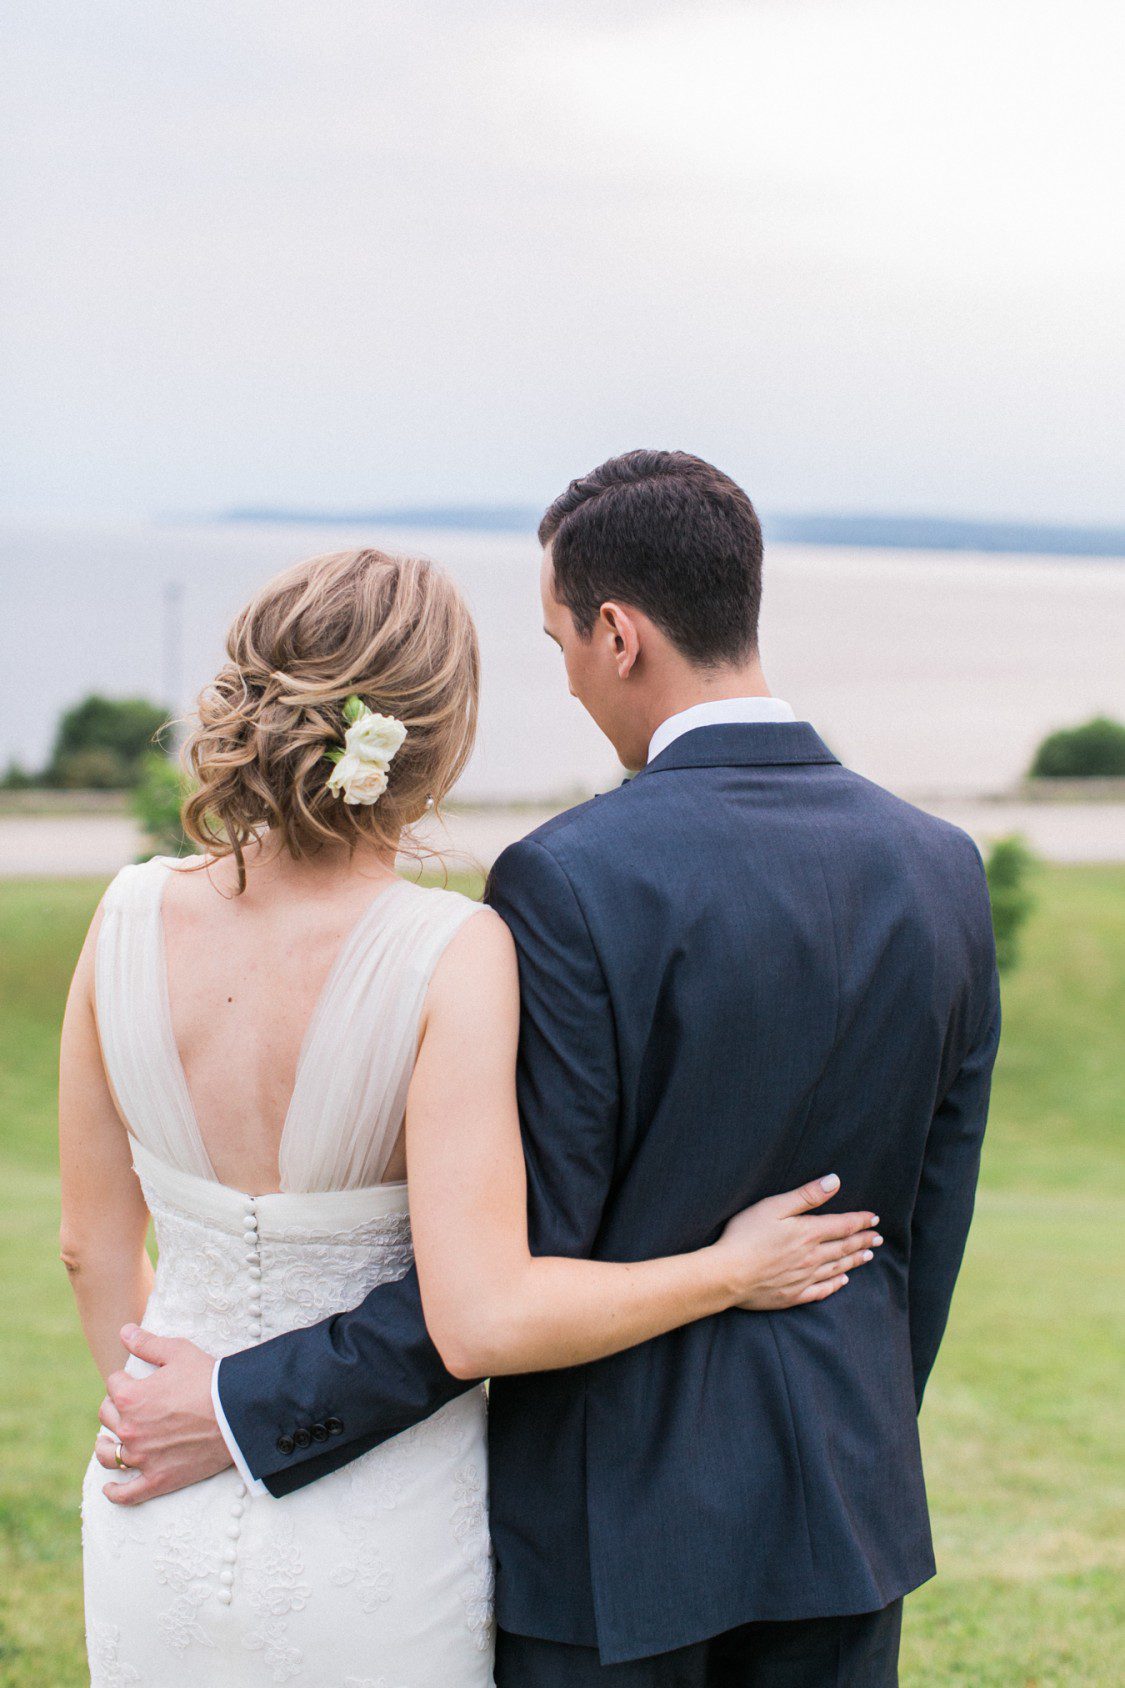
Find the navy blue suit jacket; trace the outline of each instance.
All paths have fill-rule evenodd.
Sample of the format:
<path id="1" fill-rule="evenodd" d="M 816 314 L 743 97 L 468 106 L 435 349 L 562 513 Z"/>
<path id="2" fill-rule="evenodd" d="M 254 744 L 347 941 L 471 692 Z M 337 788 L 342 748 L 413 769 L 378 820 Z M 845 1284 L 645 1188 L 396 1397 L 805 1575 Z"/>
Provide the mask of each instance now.
<path id="1" fill-rule="evenodd" d="M 737 1209 L 833 1169 L 843 1178 L 835 1207 L 878 1212 L 886 1246 L 828 1302 L 772 1314 L 729 1311 L 590 1366 L 494 1381 L 490 1417 L 491 1508 L 501 1624 L 519 1633 L 599 1647 L 607 1664 L 674 1649 L 755 1619 L 794 1619 L 878 1609 L 934 1572 L 916 1414 L 943 1332 L 969 1226 L 1000 1024 L 988 895 L 979 855 L 969 838 L 841 767 L 807 723 L 702 727 L 679 738 L 628 785 L 553 820 L 499 858 L 487 894 L 516 937 L 522 994 L 519 1094 L 528 1167 L 531 1235 L 535 1252 L 633 1261 L 708 1244 Z M 466 1386 L 447 1374 L 426 1332 L 415 1274 L 374 1290 L 358 1308 L 223 1361 L 222 1406 L 252 1468 L 278 1497 L 356 1456 L 435 1410 Z M 328 1443 L 297 1433 L 333 1421 Z"/>

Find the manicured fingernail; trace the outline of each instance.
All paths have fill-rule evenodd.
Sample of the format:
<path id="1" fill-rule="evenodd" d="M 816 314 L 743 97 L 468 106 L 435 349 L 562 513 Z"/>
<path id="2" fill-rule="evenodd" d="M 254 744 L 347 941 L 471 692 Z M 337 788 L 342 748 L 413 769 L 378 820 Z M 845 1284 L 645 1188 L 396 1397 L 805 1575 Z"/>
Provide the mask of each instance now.
<path id="1" fill-rule="evenodd" d="M 884 1240 L 881 1235 L 876 1234 L 873 1239 L 874 1246 L 881 1246 Z"/>
<path id="2" fill-rule="evenodd" d="M 871 1217 L 869 1222 L 871 1226 L 876 1226 L 879 1222 L 879 1216 L 874 1213 Z"/>
<path id="3" fill-rule="evenodd" d="M 873 1250 L 866 1250 L 863 1256 L 864 1261 L 869 1263 L 873 1258 Z"/>
<path id="4" fill-rule="evenodd" d="M 842 1283 L 846 1284 L 850 1281 L 848 1275 L 844 1275 L 842 1279 Z"/>
<path id="5" fill-rule="evenodd" d="M 837 1174 L 829 1174 L 820 1179 L 820 1184 L 822 1189 L 827 1192 L 831 1192 L 839 1188 L 840 1180 Z"/>

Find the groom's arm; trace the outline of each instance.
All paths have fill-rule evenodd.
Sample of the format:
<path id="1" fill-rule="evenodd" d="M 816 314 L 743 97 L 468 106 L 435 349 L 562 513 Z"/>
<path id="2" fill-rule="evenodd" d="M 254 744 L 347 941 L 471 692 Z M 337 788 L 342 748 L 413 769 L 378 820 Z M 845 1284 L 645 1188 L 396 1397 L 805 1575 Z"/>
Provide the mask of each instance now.
<path id="1" fill-rule="evenodd" d="M 520 960 L 521 1018 L 518 1088 L 528 1172 L 533 1251 L 578 1256 L 591 1253 L 612 1172 L 619 1100 L 615 1035 L 605 984 L 579 902 L 550 851 L 530 839 L 506 850 L 490 876 L 487 899 L 512 929 Z M 425 1418 L 472 1385 L 449 1374 L 427 1332 L 416 1274 L 413 1269 L 404 1279 L 375 1288 L 357 1308 L 223 1359 L 217 1375 L 217 1395 L 242 1467 L 277 1497 L 303 1486 Z"/>
<path id="2" fill-rule="evenodd" d="M 215 1385 L 227 1442 L 241 1470 L 279 1497 L 313 1481 L 427 1417 L 474 1384 L 449 1374 L 430 1338 L 425 1324 L 416 1272 L 412 1268 L 405 1278 L 377 1286 L 356 1308 L 226 1357 L 219 1365 Z"/>
<path id="3" fill-rule="evenodd" d="M 973 1213 L 980 1159 L 988 1112 L 992 1076 L 1000 1035 L 1000 1007 L 999 984 L 989 923 L 982 962 L 986 989 L 978 1026 L 963 1062 L 932 1119 L 912 1218 L 909 1272 L 909 1320 L 916 1402 L 919 1408 L 946 1326 Z"/>

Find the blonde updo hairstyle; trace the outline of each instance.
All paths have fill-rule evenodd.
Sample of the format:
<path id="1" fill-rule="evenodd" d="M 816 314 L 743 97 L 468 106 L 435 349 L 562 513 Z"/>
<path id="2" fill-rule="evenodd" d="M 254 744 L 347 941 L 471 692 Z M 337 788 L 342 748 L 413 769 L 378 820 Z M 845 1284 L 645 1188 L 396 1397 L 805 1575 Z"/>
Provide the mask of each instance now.
<path id="1" fill-rule="evenodd" d="M 463 598 L 449 578 L 430 562 L 367 549 L 322 555 L 295 565 L 268 583 L 236 617 L 226 641 L 229 660 L 198 698 L 197 720 L 183 751 L 197 787 L 184 804 L 183 829 L 211 858 L 235 856 L 240 892 L 246 885 L 244 850 L 267 830 L 296 859 L 339 843 L 412 846 L 410 830 L 430 805 L 439 806 L 462 772 L 473 747 L 478 712 L 479 654 L 475 628 Z M 325 753 L 345 740 L 343 704 L 354 693 L 376 713 L 395 716 L 408 734 L 390 767 L 388 788 L 375 805 L 348 805 L 326 785 L 333 768 Z"/>

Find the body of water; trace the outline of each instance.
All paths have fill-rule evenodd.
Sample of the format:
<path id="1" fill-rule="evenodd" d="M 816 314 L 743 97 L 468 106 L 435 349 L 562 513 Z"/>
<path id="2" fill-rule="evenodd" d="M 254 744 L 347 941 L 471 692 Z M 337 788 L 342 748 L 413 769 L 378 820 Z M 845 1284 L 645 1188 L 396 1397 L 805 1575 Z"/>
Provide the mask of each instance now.
<path id="1" fill-rule="evenodd" d="M 461 788 L 466 799 L 545 800 L 603 789 L 617 777 L 614 755 L 567 691 L 561 657 L 541 631 L 537 546 L 532 534 L 351 528 L 229 522 L 189 524 L 8 524 L 0 529 L 0 578 L 3 584 L 3 658 L 0 664 L 0 761 L 43 762 L 59 712 L 91 690 L 164 698 L 170 670 L 165 631 L 165 595 L 170 582 L 182 587 L 178 702 L 183 705 L 221 661 L 225 626 L 248 595 L 275 571 L 306 554 L 364 544 L 427 555 L 446 565 L 466 593 L 480 627 L 484 672 L 480 745 Z M 906 795 L 976 794 L 1004 789 L 1020 776 L 1044 733 L 1102 710 L 1125 718 L 1125 561 L 861 549 L 773 543 L 767 553 L 762 655 L 772 687 L 822 732 L 838 755 L 864 774 Z"/>

